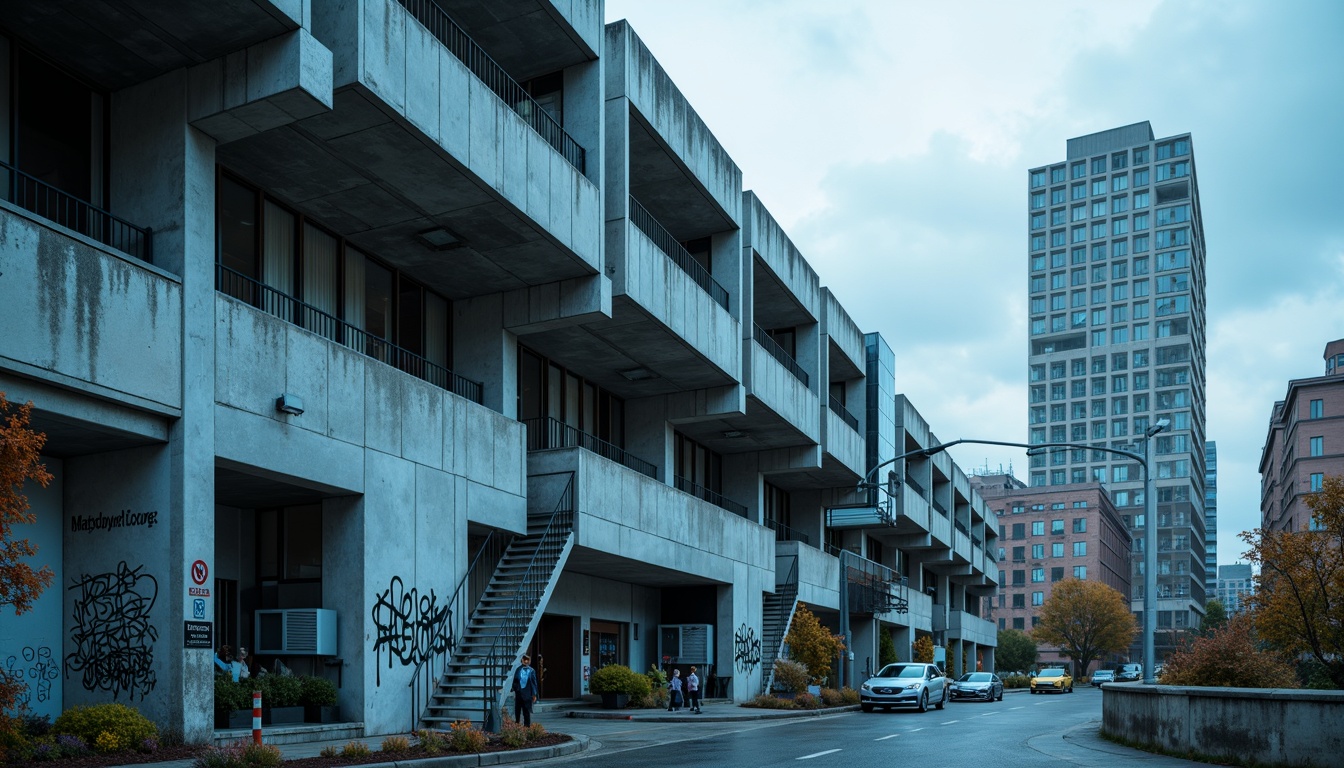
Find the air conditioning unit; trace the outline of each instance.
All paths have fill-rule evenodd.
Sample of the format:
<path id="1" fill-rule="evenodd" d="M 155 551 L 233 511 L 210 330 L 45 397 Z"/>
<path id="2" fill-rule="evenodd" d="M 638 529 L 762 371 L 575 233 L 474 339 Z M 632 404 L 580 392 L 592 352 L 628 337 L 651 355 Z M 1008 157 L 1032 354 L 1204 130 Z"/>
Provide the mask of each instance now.
<path id="1" fill-rule="evenodd" d="M 702 665 L 714 663 L 714 626 L 702 624 L 684 624 L 682 625 L 658 625 L 658 658 L 669 657 L 672 664 L 682 665 L 697 664 Z"/>
<path id="2" fill-rule="evenodd" d="M 306 655 L 337 656 L 337 615 L 335 610 L 306 608 L 304 609 L 256 610 L 255 615 L 255 646 L 252 653 L 260 655 Z"/>

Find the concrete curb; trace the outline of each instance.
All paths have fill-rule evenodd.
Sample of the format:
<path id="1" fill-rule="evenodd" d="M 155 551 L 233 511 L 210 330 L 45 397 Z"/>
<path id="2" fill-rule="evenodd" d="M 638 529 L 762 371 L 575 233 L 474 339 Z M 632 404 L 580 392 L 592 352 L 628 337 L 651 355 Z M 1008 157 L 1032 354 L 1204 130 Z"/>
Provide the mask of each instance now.
<path id="1" fill-rule="evenodd" d="M 360 768 L 462 768 L 466 766 L 485 766 L 502 765 L 548 759 L 575 754 L 587 750 L 590 742 L 589 736 L 567 734 L 571 740 L 562 744 L 553 746 L 529 748 L 497 752 L 462 755 L 451 755 L 368 764 Z"/>
<path id="2" fill-rule="evenodd" d="M 565 716 L 570 718 L 583 719 L 622 720 L 649 722 L 722 722 L 745 721 L 824 716 L 860 710 L 858 705 L 845 705 L 814 710 L 775 710 L 735 707 L 732 713 L 716 714 L 711 709 L 705 714 L 676 714 L 652 712 L 645 710 L 623 713 L 600 711 L 569 710 Z"/>

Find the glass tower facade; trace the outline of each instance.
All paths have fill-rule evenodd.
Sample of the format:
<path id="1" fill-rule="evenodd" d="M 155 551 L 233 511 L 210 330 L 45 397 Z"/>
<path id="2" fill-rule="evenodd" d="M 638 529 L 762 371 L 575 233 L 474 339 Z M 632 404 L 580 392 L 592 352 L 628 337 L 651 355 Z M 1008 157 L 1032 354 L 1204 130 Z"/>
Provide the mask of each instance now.
<path id="1" fill-rule="evenodd" d="M 1205 248 L 1193 146 L 1189 133 L 1156 140 L 1149 124 L 1144 122 L 1068 140 L 1066 159 L 1027 171 L 1029 443 L 1069 442 L 1143 453 L 1145 432 L 1162 418 L 1170 419 L 1171 427 L 1154 437 L 1152 468 L 1157 477 L 1158 571 L 1158 646 L 1161 653 L 1182 629 L 1199 627 L 1210 571 L 1206 559 L 1205 476 Z M 1034 487 L 1103 482 L 1134 538 L 1131 600 L 1141 615 L 1143 593 L 1144 493 L 1142 466 L 1121 455 L 1076 448 L 1031 457 L 1029 483 Z"/>

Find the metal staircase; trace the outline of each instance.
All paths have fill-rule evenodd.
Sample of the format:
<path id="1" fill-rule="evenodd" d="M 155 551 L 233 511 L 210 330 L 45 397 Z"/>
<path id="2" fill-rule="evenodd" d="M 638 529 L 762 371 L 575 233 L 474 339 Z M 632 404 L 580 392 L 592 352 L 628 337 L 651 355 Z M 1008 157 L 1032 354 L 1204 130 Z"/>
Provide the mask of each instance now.
<path id="1" fill-rule="evenodd" d="M 798 559 L 795 554 L 791 559 L 791 566 L 783 582 L 776 584 L 776 591 L 772 594 L 766 594 L 763 600 L 762 675 L 764 683 L 763 692 L 769 694 L 773 685 L 775 663 L 782 653 L 784 639 L 787 635 L 797 605 L 798 585 Z"/>
<path id="2" fill-rule="evenodd" d="M 527 535 L 514 537 L 500 559 L 492 577 L 463 628 L 418 720 L 426 727 L 446 729 L 453 722 L 466 720 L 488 731 L 496 731 L 508 681 L 541 616 L 546 600 L 553 590 L 573 545 L 573 484 L 571 475 L 554 510 L 543 515 L 529 514 Z"/>

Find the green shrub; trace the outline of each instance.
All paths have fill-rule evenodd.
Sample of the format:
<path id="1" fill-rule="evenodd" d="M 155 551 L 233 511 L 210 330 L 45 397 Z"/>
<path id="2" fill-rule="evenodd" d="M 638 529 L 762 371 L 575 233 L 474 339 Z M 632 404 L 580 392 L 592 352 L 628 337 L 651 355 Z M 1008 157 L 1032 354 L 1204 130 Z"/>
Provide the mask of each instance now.
<path id="1" fill-rule="evenodd" d="M 300 678 L 300 705 L 316 707 L 337 705 L 338 693 L 336 686 L 331 681 L 324 677 L 314 676 L 305 676 Z"/>
<path id="2" fill-rule="evenodd" d="M 244 739 L 225 746 L 209 748 L 194 761 L 194 768 L 279 768 L 283 763 L 282 753 L 277 746 L 265 744 L 258 745 Z"/>
<path id="3" fill-rule="evenodd" d="M 447 747 L 446 739 L 441 732 L 427 729 L 416 732 L 416 735 L 424 751 L 430 755 L 435 755 L 445 750 Z"/>
<path id="4" fill-rule="evenodd" d="M 214 679 L 214 704 L 216 712 L 227 712 L 237 710 L 251 709 L 251 686 L 245 687 L 243 683 L 234 681 L 226 675 L 216 675 Z"/>
<path id="5" fill-rule="evenodd" d="M 644 673 L 649 680 L 651 690 L 666 690 L 669 681 L 667 673 L 659 668 L 655 665 L 651 664 L 650 669 Z"/>
<path id="6" fill-rule="evenodd" d="M 1028 688 L 1030 685 L 1030 677 L 1026 675 L 1007 675 L 1002 678 L 1005 689 Z"/>
<path id="7" fill-rule="evenodd" d="M 449 743 L 453 750 L 460 752 L 480 753 L 487 744 L 487 738 L 484 732 L 474 727 L 472 723 L 464 720 L 451 723 L 451 733 L 449 737 Z"/>
<path id="8" fill-rule="evenodd" d="M 669 702 L 669 692 L 665 687 L 652 689 L 647 693 L 636 697 L 632 697 L 628 705 L 630 708 L 655 709 L 666 709 Z"/>
<path id="9" fill-rule="evenodd" d="M 798 708 L 793 700 L 780 698 L 766 694 L 762 694 L 745 703 L 741 706 L 768 709 L 789 710 Z"/>
<path id="10" fill-rule="evenodd" d="M 340 750 L 336 745 L 327 745 L 320 750 L 320 756 L 326 758 L 333 758 L 339 756 Z"/>
<path id="11" fill-rule="evenodd" d="M 99 751 L 104 753 L 121 751 L 137 747 L 146 741 L 157 737 L 157 726 L 137 710 L 124 704 L 110 703 L 90 706 L 76 706 L 65 711 L 53 725 L 53 731 L 58 734 L 69 734 L 82 739 L 85 744 L 94 744 Z"/>
<path id="12" fill-rule="evenodd" d="M 818 697 L 810 693 L 803 692 L 796 695 L 794 701 L 796 707 L 802 709 L 816 709 L 820 707 L 822 702 Z"/>
<path id="13" fill-rule="evenodd" d="M 828 707 L 833 707 L 843 705 L 843 694 L 838 690 L 830 688 L 822 688 L 820 692 L 820 697 L 823 704 Z"/>
<path id="14" fill-rule="evenodd" d="M 776 686 L 786 691 L 793 692 L 805 691 L 811 680 L 811 676 L 806 666 L 800 662 L 789 659 L 778 659 L 774 666 L 774 678 Z"/>
<path id="15" fill-rule="evenodd" d="M 300 706 L 302 701 L 303 679 L 296 676 L 270 674 L 252 679 L 252 687 L 261 690 L 263 697 L 263 705 L 267 708 Z"/>
<path id="16" fill-rule="evenodd" d="M 545 728 L 540 722 L 535 722 L 530 726 L 526 726 L 527 738 L 529 742 L 543 738 L 548 734 Z"/>
<path id="17" fill-rule="evenodd" d="M 861 698 L 858 691 L 850 687 L 846 686 L 841 691 L 842 703 L 845 705 L 856 705 L 860 703 Z"/>
<path id="18" fill-rule="evenodd" d="M 386 753 L 398 753 L 410 751 L 410 741 L 404 736 L 395 735 L 384 738 L 379 749 Z"/>
<path id="19" fill-rule="evenodd" d="M 507 746 L 516 748 L 521 747 L 527 742 L 527 729 L 516 721 L 509 719 L 504 721 L 503 725 L 499 733 L 500 741 Z"/>
<path id="20" fill-rule="evenodd" d="M 635 672 L 625 665 L 609 665 L 598 670 L 592 674 L 589 682 L 590 692 L 597 694 L 609 693 L 620 694 L 626 694 L 632 697 L 639 697 L 651 690 L 649 677 Z"/>

